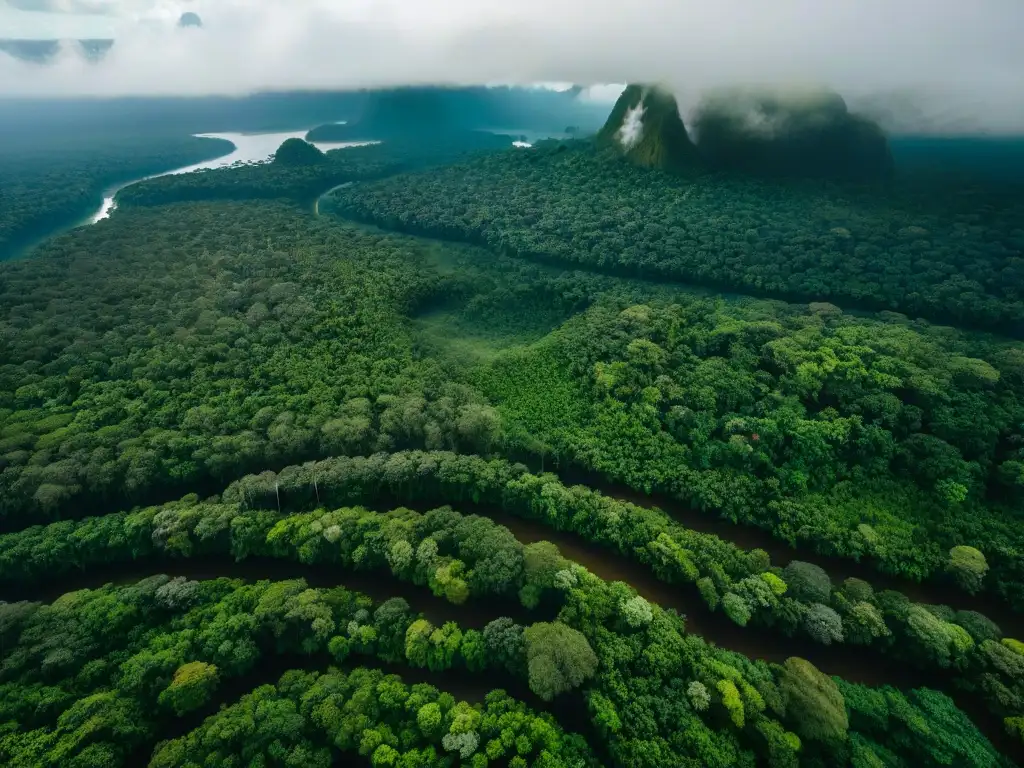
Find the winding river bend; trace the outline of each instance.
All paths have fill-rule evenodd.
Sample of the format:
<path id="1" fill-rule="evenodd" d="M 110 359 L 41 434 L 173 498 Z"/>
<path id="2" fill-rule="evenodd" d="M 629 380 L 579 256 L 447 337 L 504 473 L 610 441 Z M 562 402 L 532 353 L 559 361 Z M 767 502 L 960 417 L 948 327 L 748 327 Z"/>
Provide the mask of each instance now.
<path id="1" fill-rule="evenodd" d="M 195 134 L 196 138 L 217 139 L 231 143 L 234 149 L 229 153 L 213 159 L 130 180 L 108 188 L 104 191 L 102 205 L 83 223 L 93 224 L 108 217 L 116 207 L 115 199 L 118 192 L 133 184 L 150 179 L 202 170 L 227 167 L 237 164 L 257 163 L 266 161 L 285 140 L 293 138 L 305 139 L 306 130 L 299 131 L 253 134 L 232 132 L 222 133 Z M 332 150 L 378 143 L 373 141 L 359 141 L 357 142 L 311 142 L 320 150 L 326 152 Z"/>

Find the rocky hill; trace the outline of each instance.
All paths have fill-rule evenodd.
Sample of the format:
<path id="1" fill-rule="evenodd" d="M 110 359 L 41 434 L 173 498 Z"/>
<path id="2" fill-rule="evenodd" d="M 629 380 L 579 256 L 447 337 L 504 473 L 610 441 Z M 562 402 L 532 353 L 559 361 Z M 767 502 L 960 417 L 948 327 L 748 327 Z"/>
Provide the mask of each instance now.
<path id="1" fill-rule="evenodd" d="M 693 168 L 697 163 L 697 151 L 684 126 L 675 97 L 668 91 L 658 86 L 633 84 L 627 87 L 617 101 L 608 119 L 598 135 L 599 143 L 615 148 L 633 163 L 645 167 L 671 171 L 681 171 Z"/>

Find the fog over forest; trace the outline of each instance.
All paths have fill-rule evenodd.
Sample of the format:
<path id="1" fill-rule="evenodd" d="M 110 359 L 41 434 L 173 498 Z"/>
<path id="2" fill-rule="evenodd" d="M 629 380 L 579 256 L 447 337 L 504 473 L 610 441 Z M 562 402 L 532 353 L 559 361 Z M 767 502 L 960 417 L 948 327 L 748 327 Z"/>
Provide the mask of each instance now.
<path id="1" fill-rule="evenodd" d="M 49 66 L 30 65 L 0 55 L 0 93 L 9 96 L 243 93 L 256 89 L 335 88 L 404 84 L 564 81 L 582 83 L 665 82 L 674 88 L 685 111 L 710 86 L 754 82 L 794 86 L 816 81 L 840 91 L 853 107 L 879 115 L 889 127 L 930 132 L 1017 132 L 1024 129 L 1024 52 L 1017 39 L 1024 22 L 1024 5 L 1014 0 L 936 3 L 925 0 L 782 0 L 768 4 L 650 0 L 622 3 L 567 0 L 554 9 L 539 0 L 506 3 L 493 0 L 356 0 L 342 4 L 321 0 L 284 4 L 270 0 L 91 0 L 16 0 L 0 10 L 5 35 L 44 38 L 95 37 L 105 30 L 117 43 L 99 63 L 88 63 L 68 49 Z M 184 11 L 200 15 L 203 28 L 178 28 L 176 22 Z"/>

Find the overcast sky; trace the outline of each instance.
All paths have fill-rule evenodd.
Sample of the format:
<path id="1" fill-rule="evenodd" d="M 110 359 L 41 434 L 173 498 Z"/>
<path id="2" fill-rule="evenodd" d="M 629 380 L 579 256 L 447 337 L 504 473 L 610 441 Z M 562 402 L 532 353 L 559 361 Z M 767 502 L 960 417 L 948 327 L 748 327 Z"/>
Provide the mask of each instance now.
<path id="1" fill-rule="evenodd" d="M 68 0 L 0 0 L 0 38 L 116 37 L 117 44 L 100 64 L 86 64 L 70 52 L 46 68 L 15 61 L 0 53 L 0 95 L 81 95 L 237 93 L 266 88 L 371 86 L 431 82 L 470 83 L 552 81 L 599 83 L 660 80 L 671 85 L 686 108 L 708 87 L 736 83 L 824 84 L 838 89 L 853 106 L 888 110 L 894 122 L 942 130 L 1024 131 L 1024 0 L 541 0 Z M 177 29 L 174 22 L 188 9 L 203 18 L 203 29 Z"/>

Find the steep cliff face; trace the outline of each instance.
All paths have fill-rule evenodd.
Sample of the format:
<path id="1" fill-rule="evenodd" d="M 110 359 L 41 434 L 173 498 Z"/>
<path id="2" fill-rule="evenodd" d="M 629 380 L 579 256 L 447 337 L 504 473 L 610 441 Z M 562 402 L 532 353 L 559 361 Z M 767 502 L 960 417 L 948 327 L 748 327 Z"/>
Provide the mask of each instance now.
<path id="1" fill-rule="evenodd" d="M 768 176 L 835 178 L 840 179 L 874 179 L 887 177 L 892 173 L 893 163 L 887 139 L 880 127 L 872 121 L 849 112 L 842 96 L 827 90 L 799 90 L 777 91 L 754 89 L 725 89 L 708 95 L 699 107 L 693 123 L 694 132 L 701 157 L 711 168 Z"/>
<path id="2" fill-rule="evenodd" d="M 606 123 L 598 135 L 598 141 L 621 152 L 632 162 L 640 166 L 670 171 L 683 171 L 694 167 L 697 162 L 697 151 L 685 128 L 674 95 L 657 86 L 633 84 L 627 87 L 616 103 Z"/>

